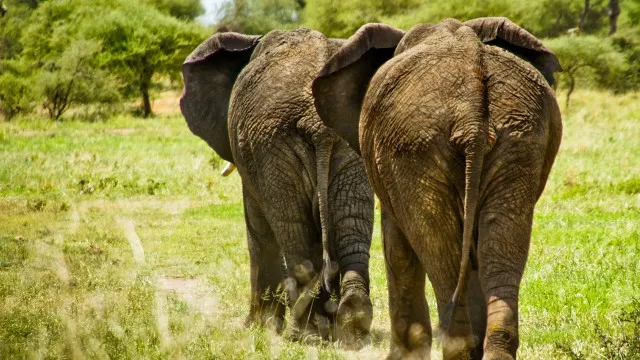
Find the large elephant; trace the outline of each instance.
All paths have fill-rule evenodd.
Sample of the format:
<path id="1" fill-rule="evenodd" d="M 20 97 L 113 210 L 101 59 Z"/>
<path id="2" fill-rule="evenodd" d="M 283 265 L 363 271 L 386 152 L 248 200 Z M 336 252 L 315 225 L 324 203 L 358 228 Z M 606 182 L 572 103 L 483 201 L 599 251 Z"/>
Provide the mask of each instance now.
<path id="1" fill-rule="evenodd" d="M 429 358 L 432 335 L 425 295 L 425 272 L 436 294 L 444 359 L 463 358 L 510 359 L 515 357 L 518 345 L 518 292 L 529 249 L 534 207 L 543 190 L 561 140 L 561 117 L 552 88 L 553 72 L 561 69 L 557 58 L 532 35 L 504 18 L 481 18 L 462 23 L 451 18 L 435 25 L 416 25 L 406 33 L 383 24 L 367 24 L 355 33 L 330 60 L 312 84 L 316 107 L 324 123 L 335 130 L 363 157 L 369 179 L 382 204 L 382 228 L 389 294 L 392 337 L 390 358 L 412 357 Z"/>
<path id="2" fill-rule="evenodd" d="M 183 66 L 185 89 L 180 103 L 182 112 L 192 132 L 203 139 L 224 159 L 235 164 L 242 179 L 243 197 L 250 261 L 251 293 L 249 323 L 273 323 L 279 332 L 283 327 L 285 308 L 282 303 L 282 292 L 286 294 L 294 320 L 293 333 L 302 338 L 310 329 L 325 338 L 339 338 L 349 346 L 359 346 L 366 340 L 372 319 L 372 307 L 369 295 L 369 253 L 373 224 L 373 195 L 360 157 L 330 129 L 322 124 L 315 110 L 311 89 L 312 80 L 344 40 L 328 39 L 319 32 L 302 28 L 291 31 L 272 31 L 263 37 L 219 32 L 201 44 L 186 60 Z"/>

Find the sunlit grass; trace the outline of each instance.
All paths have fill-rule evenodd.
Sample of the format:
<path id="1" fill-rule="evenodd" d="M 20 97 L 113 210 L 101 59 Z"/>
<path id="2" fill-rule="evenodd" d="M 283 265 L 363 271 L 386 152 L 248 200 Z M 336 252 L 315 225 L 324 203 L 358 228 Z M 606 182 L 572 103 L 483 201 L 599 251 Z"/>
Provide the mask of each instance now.
<path id="1" fill-rule="evenodd" d="M 244 327 L 249 297 L 248 256 L 238 174 L 225 178 L 218 175 L 222 163 L 202 141 L 190 134 L 182 118 L 176 115 L 144 120 L 123 116 L 97 123 L 68 122 L 54 123 L 36 119 L 0 124 L 0 341 L 0 358 L 226 358 L 382 358 L 389 348 L 388 302 L 378 222 L 376 226 L 371 265 L 371 284 L 374 309 L 373 344 L 358 352 L 345 352 L 332 345 L 304 345 L 286 340 L 264 329 Z M 621 332 L 614 319 L 640 291 L 640 98 L 636 95 L 614 96 L 607 93 L 580 91 L 572 99 L 571 108 L 564 113 L 564 141 L 545 193 L 537 207 L 529 260 L 521 290 L 520 321 L 521 338 L 520 357 L 526 359 L 561 358 L 556 343 L 599 355 L 595 324 L 611 335 Z M 133 254 L 131 236 L 138 237 L 144 251 L 143 262 Z M 435 326 L 435 303 L 429 294 L 432 322 Z M 134 235 L 129 232 L 124 224 L 133 224 Z"/>

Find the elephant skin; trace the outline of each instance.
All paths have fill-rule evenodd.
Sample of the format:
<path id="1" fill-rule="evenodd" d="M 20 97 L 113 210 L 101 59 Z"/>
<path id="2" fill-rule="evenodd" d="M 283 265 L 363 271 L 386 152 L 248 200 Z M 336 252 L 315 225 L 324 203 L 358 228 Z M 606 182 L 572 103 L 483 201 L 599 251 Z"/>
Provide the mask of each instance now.
<path id="1" fill-rule="evenodd" d="M 426 277 L 431 281 L 436 294 L 444 359 L 515 359 L 518 346 L 518 292 L 529 250 L 534 206 L 543 190 L 560 144 L 562 130 L 561 117 L 551 85 L 554 71 L 561 70 L 557 58 L 532 35 L 505 18 L 481 18 L 462 23 L 451 18 L 438 24 L 418 24 L 406 33 L 383 24 L 367 24 L 354 34 L 329 61 L 314 81 L 313 90 L 317 110 L 325 124 L 332 128 L 362 156 L 370 182 L 382 205 L 382 229 L 389 295 L 392 339 L 389 358 L 429 358 L 432 339 L 429 311 L 424 292 Z"/>
<path id="2" fill-rule="evenodd" d="M 367 179 L 362 159 L 334 131 L 323 125 L 315 110 L 311 88 L 314 77 L 345 40 L 328 39 L 318 32 L 302 28 L 289 31 L 273 31 L 262 37 L 227 32 L 216 34 L 201 44 L 186 60 L 183 66 L 185 86 L 181 102 L 181 110 L 192 132 L 203 139 L 225 160 L 235 165 L 241 177 L 250 262 L 251 299 L 248 324 L 272 324 L 279 333 L 284 327 L 285 302 L 289 304 L 294 322 L 288 325 L 292 338 L 306 338 L 309 333 L 327 339 L 339 339 L 348 347 L 360 347 L 367 341 L 373 311 L 369 295 L 369 253 L 373 224 L 373 193 Z"/>

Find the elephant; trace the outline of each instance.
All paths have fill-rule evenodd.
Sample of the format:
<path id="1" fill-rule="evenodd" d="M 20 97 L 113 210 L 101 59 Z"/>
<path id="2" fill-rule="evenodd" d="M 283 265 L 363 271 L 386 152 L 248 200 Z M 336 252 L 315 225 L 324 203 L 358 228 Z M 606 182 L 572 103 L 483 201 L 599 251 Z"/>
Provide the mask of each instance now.
<path id="1" fill-rule="evenodd" d="M 323 122 L 338 133 L 363 159 L 369 180 L 382 205 L 381 221 L 388 287 L 392 337 L 389 358 L 429 358 L 433 335 L 424 290 L 427 275 L 434 289 L 440 323 L 438 331 L 445 359 L 469 358 L 498 359 L 515 359 L 518 346 L 518 310 L 519 288 L 528 255 L 535 204 L 543 191 L 561 141 L 563 123 L 552 86 L 554 72 L 562 70 L 558 60 L 538 39 L 506 18 L 477 18 L 464 23 L 450 18 L 437 24 L 418 24 L 405 32 L 383 24 L 366 24 L 357 31 L 325 65 L 312 85 L 316 108 Z"/>
<path id="2" fill-rule="evenodd" d="M 242 181 L 243 202 L 250 261 L 251 298 L 247 324 L 272 325 L 279 333 L 290 328 L 291 337 L 301 339 L 310 333 L 326 339 L 338 339 L 347 347 L 359 348 L 367 343 L 373 310 L 369 294 L 369 256 L 373 227 L 373 192 L 368 182 L 362 159 L 334 131 L 323 125 L 315 109 L 311 89 L 313 79 L 344 40 L 327 38 L 317 31 L 301 28 L 287 31 L 274 30 L 261 37 L 229 32 L 215 34 L 200 45 L 188 56 L 183 65 L 184 90 L 180 102 L 181 110 L 190 130 L 205 141 L 223 159 L 235 165 Z M 285 297 L 294 320 L 285 326 Z"/>

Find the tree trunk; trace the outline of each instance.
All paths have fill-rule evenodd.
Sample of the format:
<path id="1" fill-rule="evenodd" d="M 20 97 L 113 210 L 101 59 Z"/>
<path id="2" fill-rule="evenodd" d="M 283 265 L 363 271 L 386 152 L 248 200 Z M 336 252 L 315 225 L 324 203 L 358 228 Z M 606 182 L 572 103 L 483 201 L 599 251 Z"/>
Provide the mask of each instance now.
<path id="1" fill-rule="evenodd" d="M 584 29 L 584 24 L 586 20 L 587 14 L 589 13 L 590 9 L 590 0 L 585 0 L 585 3 L 583 12 L 581 15 L 580 21 L 579 22 L 578 27 L 582 32 Z"/>
<path id="2" fill-rule="evenodd" d="M 575 87 L 575 78 L 572 72 L 568 72 L 568 74 L 570 82 L 568 91 L 566 96 L 565 109 L 566 111 L 569 107 L 570 97 Z"/>
<path id="3" fill-rule="evenodd" d="M 146 118 L 150 117 L 152 114 L 152 110 L 150 102 L 149 89 L 149 84 L 142 83 L 144 84 L 141 85 L 141 89 L 143 104 L 143 117 Z"/>
<path id="4" fill-rule="evenodd" d="M 142 105 L 143 117 L 148 118 L 153 115 L 150 100 L 150 94 L 149 94 L 152 83 L 152 77 L 154 72 L 153 67 L 148 64 L 147 60 L 143 56 L 142 60 L 140 76 L 140 90 L 142 97 L 143 104 Z"/>
<path id="5" fill-rule="evenodd" d="M 609 19 L 610 23 L 609 30 L 609 35 L 614 35 L 617 30 L 617 21 L 618 17 L 620 14 L 621 10 L 619 2 L 619 0 L 610 0 L 609 3 Z"/>

